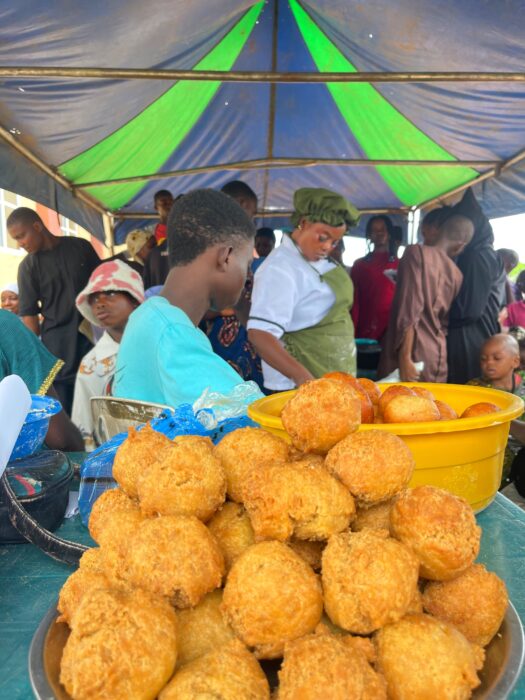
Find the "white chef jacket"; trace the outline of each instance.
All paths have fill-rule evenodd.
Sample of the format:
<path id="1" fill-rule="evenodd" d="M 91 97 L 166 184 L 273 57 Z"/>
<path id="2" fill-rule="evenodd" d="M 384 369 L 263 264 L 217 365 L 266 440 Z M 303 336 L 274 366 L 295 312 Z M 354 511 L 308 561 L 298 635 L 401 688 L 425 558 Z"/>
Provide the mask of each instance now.
<path id="1" fill-rule="evenodd" d="M 280 340 L 285 332 L 297 331 L 317 325 L 326 315 L 335 302 L 335 294 L 327 283 L 321 280 L 319 276 L 335 268 L 336 264 L 327 259 L 314 262 L 306 261 L 294 243 L 288 235 L 284 235 L 280 246 L 272 251 L 265 261 L 255 273 L 250 315 L 247 328 L 266 331 Z M 262 366 L 265 388 L 275 391 L 281 391 L 294 388 L 293 381 L 262 361 Z"/>

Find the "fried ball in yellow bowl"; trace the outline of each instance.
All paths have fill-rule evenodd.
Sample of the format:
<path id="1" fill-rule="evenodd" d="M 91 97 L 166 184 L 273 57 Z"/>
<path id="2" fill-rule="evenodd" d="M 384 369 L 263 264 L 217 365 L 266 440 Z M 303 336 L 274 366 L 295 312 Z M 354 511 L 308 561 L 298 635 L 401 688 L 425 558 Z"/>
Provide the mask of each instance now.
<path id="1" fill-rule="evenodd" d="M 226 572 L 229 571 L 234 561 L 250 546 L 255 543 L 255 537 L 250 519 L 243 505 L 235 502 L 226 502 L 207 524 L 210 531 L 215 538 L 224 556 Z"/>
<path id="2" fill-rule="evenodd" d="M 221 609 L 223 591 L 218 589 L 207 594 L 195 607 L 177 611 L 177 646 L 178 652 L 177 667 L 182 666 L 212 651 L 222 648 L 231 640 L 235 638 L 235 634 L 224 618 Z"/>
<path id="3" fill-rule="evenodd" d="M 129 429 L 127 438 L 118 449 L 115 456 L 113 467 L 113 477 L 126 494 L 132 498 L 137 498 L 137 476 L 142 474 L 157 460 L 161 457 L 163 451 L 171 448 L 172 442 L 164 435 L 156 431 L 148 424 L 138 431 L 133 428 Z"/>
<path id="4" fill-rule="evenodd" d="M 265 675 L 256 659 L 239 640 L 232 640 L 230 643 L 191 662 L 179 670 L 160 694 L 159 700 L 201 700 L 216 698 L 222 700 L 270 700 L 270 689 Z"/>
<path id="5" fill-rule="evenodd" d="M 426 612 L 455 626 L 471 642 L 480 646 L 486 646 L 499 630 L 508 606 L 508 595 L 504 581 L 494 573 L 487 571 L 482 564 L 474 564 L 453 580 L 441 582 L 429 582 L 425 588 L 423 596 L 423 604 Z"/>
<path id="6" fill-rule="evenodd" d="M 413 489 L 407 489 L 397 497 L 390 514 L 390 525 L 393 536 L 406 544 L 417 554 L 420 562 L 420 576 L 432 580 L 447 580 L 455 578 L 473 563 L 479 551 L 481 530 L 477 525 L 473 511 L 467 501 L 443 489 L 431 486 L 420 486 Z"/>
<path id="7" fill-rule="evenodd" d="M 399 436 L 388 432 L 374 429 L 369 431 L 355 433 L 347 437 L 330 450 L 325 461 L 326 468 L 344 484 L 361 505 L 370 505 L 389 499 L 407 486 L 415 467 L 415 460 L 410 450 Z"/>
<path id="8" fill-rule="evenodd" d="M 282 655 L 286 642 L 312 632 L 320 620 L 322 614 L 323 602 L 320 582 L 309 565 L 286 545 L 275 541 L 266 541 L 254 545 L 247 550 L 235 561 L 227 578 L 223 596 L 223 612 L 237 635 L 249 648 L 253 649 L 258 658 L 277 658 Z"/>
<path id="9" fill-rule="evenodd" d="M 261 428 L 245 427 L 234 431 L 225 436 L 215 448 L 214 454 L 220 460 L 225 472 L 227 484 L 227 493 L 230 499 L 237 502 L 242 502 L 242 487 L 247 476 L 261 465 L 269 461 L 278 462 L 288 460 L 289 446 L 285 441 Z"/>
<path id="10" fill-rule="evenodd" d="M 153 597 L 141 590 L 125 592 L 110 590 L 94 590 L 85 595 L 72 621 L 72 631 L 65 645 L 61 662 L 60 680 L 73 700 L 154 700 L 170 678 L 176 663 L 176 614 L 166 600 Z"/>
<path id="11" fill-rule="evenodd" d="M 141 510 L 146 515 L 178 515 L 195 516 L 206 522 L 222 504 L 225 498 L 226 482 L 223 467 L 213 453 L 213 444 L 209 438 L 197 436 L 182 436 L 175 439 L 170 449 L 162 453 L 159 459 L 150 466 L 144 473 L 137 476 L 137 490 Z"/>
<path id="12" fill-rule="evenodd" d="M 279 683 L 278 700 L 318 700 L 322 698 L 333 700 L 387 700 L 385 680 L 372 668 L 363 652 L 347 642 L 352 638 L 333 635 L 328 632 L 322 632 L 308 635 L 286 644 L 283 663 L 279 672 Z"/>
<path id="13" fill-rule="evenodd" d="M 293 535 L 299 539 L 326 540 L 333 534 L 347 529 L 355 514 L 354 500 L 346 488 L 322 466 L 315 466 L 305 460 L 280 464 L 269 463 L 262 466 L 247 479 L 244 488 L 244 504 L 250 517 L 256 540 L 271 539 L 286 541 Z"/>
<path id="14" fill-rule="evenodd" d="M 399 620 L 407 611 L 416 594 L 419 564 L 416 556 L 408 547 L 388 536 L 386 531 L 364 530 L 357 533 L 342 533 L 331 537 L 323 553 L 322 562 L 322 580 L 325 610 L 334 624 L 354 634 L 367 635 L 391 622 Z"/>
<path id="15" fill-rule="evenodd" d="M 303 452 L 321 454 L 325 454 L 336 444 L 344 438 L 357 430 L 361 422 L 361 404 L 360 395 L 350 386 L 339 381 L 322 378 L 305 383 L 299 387 L 296 393 L 284 406 L 281 416 L 284 428 L 289 435 L 294 447 Z"/>
<path id="16" fill-rule="evenodd" d="M 440 420 L 440 412 L 434 401 L 430 399 L 416 395 L 412 396 L 406 395 L 399 395 L 390 400 L 383 411 L 383 419 L 385 423 L 406 423 L 432 421 Z"/>
<path id="17" fill-rule="evenodd" d="M 481 649 L 474 649 L 461 633 L 449 624 L 424 614 L 413 614 L 381 629 L 375 636 L 377 651 L 377 668 L 386 678 L 389 698 L 416 698 L 436 700 L 457 700 L 470 698 L 472 690 L 480 684 L 477 673 L 483 662 Z"/>
<path id="18" fill-rule="evenodd" d="M 125 577 L 134 585 L 142 588 L 154 594 L 167 597 L 176 608 L 185 608 L 196 605 L 208 592 L 220 587 L 224 570 L 224 559 L 217 543 L 204 524 L 194 516 L 163 516 L 158 518 L 142 521 L 127 551 Z"/>

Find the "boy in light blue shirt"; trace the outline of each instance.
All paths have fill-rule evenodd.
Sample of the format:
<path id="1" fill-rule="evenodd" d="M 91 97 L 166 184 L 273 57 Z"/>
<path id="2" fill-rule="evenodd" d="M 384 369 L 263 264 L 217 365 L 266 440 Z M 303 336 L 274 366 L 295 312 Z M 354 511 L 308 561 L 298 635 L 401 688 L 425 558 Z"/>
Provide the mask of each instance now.
<path id="1" fill-rule="evenodd" d="M 235 201 L 223 193 L 210 190 L 195 190 L 176 200 L 170 212 L 167 227 L 170 272 L 160 295 L 149 299 L 131 314 L 119 350 L 113 392 L 114 396 L 175 406 L 196 401 L 206 389 L 229 395 L 242 381 L 236 371 L 213 351 L 207 336 L 197 326 L 209 309 L 218 310 L 236 305 L 243 288 L 252 258 L 255 231 L 252 220 Z"/>

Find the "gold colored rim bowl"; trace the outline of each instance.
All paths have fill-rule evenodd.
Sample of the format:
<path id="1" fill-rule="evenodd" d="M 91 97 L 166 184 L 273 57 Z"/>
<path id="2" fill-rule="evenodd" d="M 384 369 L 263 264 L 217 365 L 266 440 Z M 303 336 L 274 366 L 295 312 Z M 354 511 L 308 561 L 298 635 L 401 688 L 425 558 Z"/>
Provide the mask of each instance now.
<path id="1" fill-rule="evenodd" d="M 432 392 L 435 398 L 451 405 L 459 415 L 470 405 L 480 402 L 489 402 L 498 406 L 501 411 L 476 417 L 453 420 L 414 422 L 410 423 L 386 423 L 362 424 L 358 430 L 383 430 L 399 435 L 417 435 L 471 431 L 507 423 L 523 414 L 524 404 L 521 398 L 507 392 L 478 386 L 430 383 L 396 383 L 396 384 L 421 387 Z M 280 416 L 284 406 L 298 391 L 291 390 L 264 397 L 256 401 L 248 407 L 248 416 L 262 427 L 286 432 Z M 376 383 L 382 391 L 394 384 Z"/>

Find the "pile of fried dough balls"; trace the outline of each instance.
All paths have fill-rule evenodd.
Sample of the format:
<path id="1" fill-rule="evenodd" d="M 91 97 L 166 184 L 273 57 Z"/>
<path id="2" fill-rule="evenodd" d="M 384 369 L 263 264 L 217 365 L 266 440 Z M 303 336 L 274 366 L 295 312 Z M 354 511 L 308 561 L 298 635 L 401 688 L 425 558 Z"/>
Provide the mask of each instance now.
<path id="1" fill-rule="evenodd" d="M 373 700 L 396 699 L 447 700 L 468 698 L 478 685 L 485 647 L 498 632 L 509 603 L 504 582 L 476 561 L 481 533 L 468 502 L 431 485 L 407 489 L 415 464 L 411 453 L 400 437 L 378 429 L 358 431 L 361 420 L 361 395 L 350 385 L 337 379 L 324 378 L 306 383 L 286 405 L 281 415 L 293 445 L 261 429 L 248 427 L 227 434 L 216 447 L 206 438 L 185 435 L 172 441 L 147 426 L 138 432 L 132 429 L 116 455 L 113 474 L 120 487 L 103 493 L 94 504 L 88 527 L 99 547 L 88 550 L 60 592 L 59 613 L 70 629 L 61 664 L 61 682 L 72 699 L 241 700 L 280 700 Z M 271 690 L 263 669 L 269 659 L 281 659 L 278 687 Z M 378 390 L 362 383 L 374 406 L 381 400 Z"/>
<path id="2" fill-rule="evenodd" d="M 497 405 L 489 402 L 480 402 L 470 405 L 459 415 L 453 407 L 446 403 L 437 399 L 429 389 L 417 385 L 411 386 L 399 384 L 394 384 L 381 393 L 379 388 L 372 380 L 361 378 L 357 379 L 351 375 L 341 372 L 332 372 L 324 377 L 350 386 L 358 393 L 361 403 L 361 423 L 401 423 L 446 420 L 455 420 L 459 418 L 468 418 L 481 416 L 497 412 L 501 410 Z"/>

